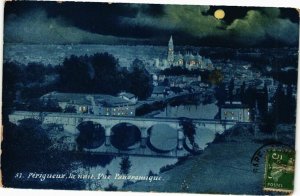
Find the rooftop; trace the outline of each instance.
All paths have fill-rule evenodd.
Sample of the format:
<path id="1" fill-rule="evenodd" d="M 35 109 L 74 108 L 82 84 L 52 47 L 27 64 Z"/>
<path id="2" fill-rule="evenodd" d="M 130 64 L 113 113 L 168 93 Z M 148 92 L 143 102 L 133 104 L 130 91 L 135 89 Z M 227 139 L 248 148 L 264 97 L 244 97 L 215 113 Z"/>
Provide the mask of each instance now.
<path id="1" fill-rule="evenodd" d="M 226 103 L 220 107 L 223 108 L 236 108 L 234 109 L 243 108 L 249 108 L 247 105 L 239 103 L 230 103 L 232 104 L 228 103 Z"/>
<path id="2" fill-rule="evenodd" d="M 152 93 L 155 94 L 163 94 L 165 91 L 166 87 L 164 86 L 155 86 Z"/>
<path id="3" fill-rule="evenodd" d="M 119 92 L 119 96 L 123 96 L 128 98 L 131 99 L 136 97 L 134 94 L 126 92 L 121 92 L 120 94 Z"/>
<path id="4" fill-rule="evenodd" d="M 94 101 L 96 105 L 114 106 L 125 105 L 132 105 L 132 103 L 122 98 L 104 94 L 93 94 L 73 93 L 63 93 L 54 91 L 49 93 L 42 96 L 41 99 L 50 99 L 55 100 L 59 102 L 64 102 L 72 104 L 85 105 L 92 105 L 93 100 Z"/>

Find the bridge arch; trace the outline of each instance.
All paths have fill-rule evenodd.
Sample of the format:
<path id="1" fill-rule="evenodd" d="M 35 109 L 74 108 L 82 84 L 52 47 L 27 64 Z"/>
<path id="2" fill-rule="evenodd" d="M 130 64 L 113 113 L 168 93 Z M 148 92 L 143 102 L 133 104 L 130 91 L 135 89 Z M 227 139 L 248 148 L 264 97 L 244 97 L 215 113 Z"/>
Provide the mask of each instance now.
<path id="1" fill-rule="evenodd" d="M 127 151 L 135 149 L 140 147 L 141 141 L 142 133 L 141 129 L 137 126 L 131 123 L 123 122 L 121 122 L 113 126 L 112 127 L 110 133 L 111 133 L 110 137 L 110 141 L 113 146 L 120 150 L 127 150 Z"/>
<path id="2" fill-rule="evenodd" d="M 175 127 L 170 125 L 166 123 L 157 123 L 159 124 L 155 124 L 148 128 L 147 133 L 148 131 L 148 139 L 147 143 L 150 149 L 154 151 L 162 153 L 166 153 L 170 151 L 175 149 L 178 145 L 178 129 L 175 129 Z"/>
<path id="3" fill-rule="evenodd" d="M 79 132 L 78 137 L 77 135 L 76 142 L 77 144 L 79 149 L 85 148 L 90 149 L 94 149 L 99 147 L 103 145 L 105 141 L 105 130 L 101 124 L 96 122 L 90 121 L 84 121 L 79 124 L 78 124 L 76 128 Z"/>

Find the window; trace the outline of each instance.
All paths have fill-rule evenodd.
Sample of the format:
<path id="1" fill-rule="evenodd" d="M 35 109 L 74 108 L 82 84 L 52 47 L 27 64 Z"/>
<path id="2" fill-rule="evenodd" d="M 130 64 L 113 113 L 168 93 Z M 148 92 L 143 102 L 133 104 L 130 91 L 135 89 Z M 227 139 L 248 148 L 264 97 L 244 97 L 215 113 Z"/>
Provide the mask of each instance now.
<path id="1" fill-rule="evenodd" d="M 85 106 L 80 106 L 79 109 L 79 111 L 83 113 L 86 112 L 87 112 L 87 107 Z"/>

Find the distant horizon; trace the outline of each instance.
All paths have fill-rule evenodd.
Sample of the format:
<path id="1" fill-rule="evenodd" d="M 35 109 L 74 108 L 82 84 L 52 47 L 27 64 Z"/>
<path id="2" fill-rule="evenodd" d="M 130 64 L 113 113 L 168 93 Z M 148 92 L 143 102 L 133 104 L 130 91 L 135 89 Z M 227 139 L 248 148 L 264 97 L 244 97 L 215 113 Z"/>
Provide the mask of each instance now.
<path id="1" fill-rule="evenodd" d="M 170 5 L 148 4 L 118 3 L 110 4 L 98 2 L 99 3 L 85 2 L 65 2 L 61 3 L 53 2 L 40 2 L 32 1 L 28 2 L 14 1 L 5 3 L 4 32 L 4 43 L 52 44 L 99 44 L 112 45 L 116 44 L 137 45 L 165 45 L 172 34 L 176 45 L 180 46 L 187 45 L 206 47 L 251 48 L 298 47 L 299 43 L 299 16 L 296 9 L 288 8 L 239 7 L 227 6 Z M 217 10 L 222 10 L 224 13 L 221 18 L 215 15 Z"/>
<path id="2" fill-rule="evenodd" d="M 69 46 L 88 45 L 98 45 L 117 46 L 147 46 L 152 47 L 150 46 L 161 47 L 167 47 L 166 43 L 165 45 L 161 44 L 162 45 L 156 44 L 112 44 L 106 43 L 108 44 L 102 43 L 25 43 L 9 42 L 5 42 L 4 45 L 5 48 L 5 45 L 31 45 L 48 46 L 52 45 L 63 46 Z M 251 46 L 253 47 L 247 46 L 242 46 L 238 47 L 230 46 L 205 46 L 185 45 L 176 45 L 174 46 L 175 48 L 180 47 L 187 47 L 206 48 L 219 48 L 238 49 L 283 49 L 287 48 L 294 49 L 298 49 L 298 46 L 280 46 L 276 47 L 268 46 L 270 47 L 264 46 L 266 47 L 260 46 Z"/>

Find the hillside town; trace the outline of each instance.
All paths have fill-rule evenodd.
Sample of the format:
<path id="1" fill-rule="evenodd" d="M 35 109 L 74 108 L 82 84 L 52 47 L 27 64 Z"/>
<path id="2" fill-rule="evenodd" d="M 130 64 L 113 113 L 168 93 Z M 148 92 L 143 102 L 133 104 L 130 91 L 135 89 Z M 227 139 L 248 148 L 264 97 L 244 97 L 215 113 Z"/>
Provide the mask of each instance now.
<path id="1" fill-rule="evenodd" d="M 165 51 L 165 59 L 153 58 L 153 64 L 145 65 L 142 60 L 137 59 L 133 61 L 134 66 L 145 69 L 149 77 L 150 84 L 147 96 L 137 94 L 130 90 L 115 91 L 111 94 L 76 93 L 76 91 L 71 93 L 58 90 L 52 91 L 39 96 L 39 102 L 46 107 L 38 110 L 47 112 L 50 101 L 59 108 L 57 111 L 65 113 L 71 113 L 88 114 L 110 116 L 145 116 L 150 117 L 161 116 L 159 113 L 175 103 L 186 105 L 213 104 L 218 108 L 217 113 L 213 112 L 209 119 L 234 120 L 245 122 L 255 121 L 257 116 L 262 116 L 271 111 L 274 100 L 274 96 L 278 88 L 282 88 L 284 94 L 292 96 L 291 98 L 295 99 L 296 93 L 296 86 L 293 84 L 282 84 L 268 73 L 262 74 L 260 70 L 252 66 L 250 62 L 242 61 L 233 61 L 229 60 L 225 63 L 205 57 L 201 56 L 199 51 L 175 51 L 175 41 L 171 35 Z M 30 110 L 23 101 L 15 101 L 20 109 Z M 293 71 L 296 69 L 292 67 L 285 68 L 281 71 Z M 200 119 L 207 118 L 197 114 L 195 117 Z M 53 75 L 52 82 L 56 80 L 57 75 Z M 271 72 L 271 66 L 267 71 Z M 125 70 L 132 69 L 125 67 Z M 161 105 L 158 107 L 154 105 Z"/>

